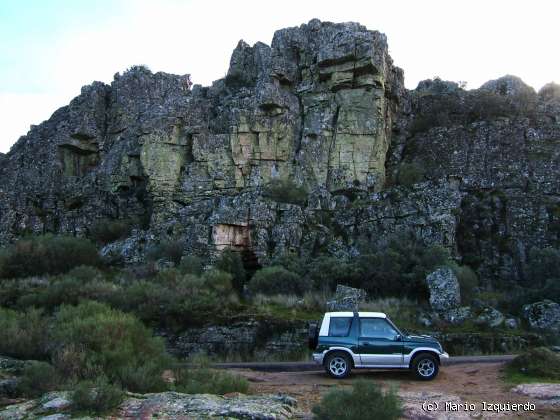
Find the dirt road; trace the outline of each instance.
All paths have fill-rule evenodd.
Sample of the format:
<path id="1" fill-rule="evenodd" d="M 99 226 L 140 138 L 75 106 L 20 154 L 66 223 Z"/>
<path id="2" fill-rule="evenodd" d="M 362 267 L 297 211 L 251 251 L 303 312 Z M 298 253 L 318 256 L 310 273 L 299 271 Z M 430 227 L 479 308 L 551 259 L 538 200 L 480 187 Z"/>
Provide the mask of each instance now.
<path id="1" fill-rule="evenodd" d="M 320 401 L 322 395 L 334 387 L 341 386 L 348 386 L 357 379 L 364 379 L 374 381 L 385 387 L 396 387 L 402 396 L 414 394 L 418 399 L 410 398 L 413 405 L 417 404 L 418 413 L 422 412 L 422 400 L 428 400 L 438 395 L 443 402 L 454 396 L 460 397 L 454 401 L 476 404 L 477 411 L 466 416 L 464 412 L 452 412 L 441 410 L 440 414 L 429 418 L 453 419 L 458 418 L 493 418 L 560 419 L 560 407 L 554 408 L 535 402 L 536 411 L 515 413 L 510 412 L 498 413 L 491 411 L 481 411 L 483 402 L 490 403 L 524 403 L 531 400 L 512 391 L 501 381 L 503 363 L 476 363 L 443 366 L 436 380 L 427 382 L 415 380 L 407 371 L 354 371 L 349 379 L 335 380 L 328 377 L 325 373 L 313 371 L 301 372 L 267 372 L 247 370 L 234 370 L 245 377 L 251 382 L 252 390 L 257 393 L 285 393 L 298 399 L 298 418 L 310 418 L 311 408 Z"/>

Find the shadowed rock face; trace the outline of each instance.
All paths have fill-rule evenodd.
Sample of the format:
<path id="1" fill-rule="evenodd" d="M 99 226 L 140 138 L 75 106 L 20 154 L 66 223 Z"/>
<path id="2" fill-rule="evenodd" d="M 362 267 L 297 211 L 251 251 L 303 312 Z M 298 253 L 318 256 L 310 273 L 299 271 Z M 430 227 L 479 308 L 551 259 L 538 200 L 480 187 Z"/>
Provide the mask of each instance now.
<path id="1" fill-rule="evenodd" d="M 239 43 L 232 55 L 227 76 L 208 87 L 192 86 L 188 75 L 154 74 L 140 66 L 116 75 L 110 86 L 97 82 L 83 88 L 81 95 L 19 140 L 8 154 L 0 157 L 0 243 L 7 244 L 25 232 L 54 232 L 87 235 L 95 220 L 109 218 L 149 220 L 149 240 L 180 240 L 188 252 L 210 257 L 227 246 L 251 250 L 261 263 L 287 251 L 309 255 L 320 251 L 342 256 L 356 255 L 364 244 L 378 243 L 394 232 L 408 231 L 427 242 L 443 244 L 488 278 L 523 280 L 523 264 L 530 246 L 558 245 L 560 228 L 559 153 L 560 144 L 560 87 L 547 84 L 538 94 L 512 75 L 485 84 L 480 90 L 466 91 L 454 83 L 437 79 L 420 83 L 414 92 L 403 89 L 403 72 L 392 64 L 384 35 L 354 23 L 336 24 L 312 20 L 308 24 L 276 31 L 271 45 Z M 285 195 L 294 190 L 306 192 L 299 204 L 266 191 L 273 184 L 283 185 Z M 422 169 L 410 187 L 401 186 L 406 167 Z"/>

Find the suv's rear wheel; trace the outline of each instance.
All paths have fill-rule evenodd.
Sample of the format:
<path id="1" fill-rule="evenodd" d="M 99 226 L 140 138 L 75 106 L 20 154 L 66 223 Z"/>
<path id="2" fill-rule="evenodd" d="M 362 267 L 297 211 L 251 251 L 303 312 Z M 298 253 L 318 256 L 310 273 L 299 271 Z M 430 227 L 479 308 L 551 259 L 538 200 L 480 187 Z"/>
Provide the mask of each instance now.
<path id="1" fill-rule="evenodd" d="M 325 368 L 328 374 L 332 377 L 338 379 L 344 378 L 348 376 L 352 368 L 352 363 L 351 359 L 347 353 L 341 352 L 336 352 L 328 355 L 325 362 Z"/>
<path id="2" fill-rule="evenodd" d="M 412 369 L 416 376 L 418 378 L 422 380 L 430 380 L 434 379 L 437 375 L 439 370 L 439 365 L 438 361 L 436 357 L 428 353 L 422 353 L 414 358 L 412 365 Z"/>

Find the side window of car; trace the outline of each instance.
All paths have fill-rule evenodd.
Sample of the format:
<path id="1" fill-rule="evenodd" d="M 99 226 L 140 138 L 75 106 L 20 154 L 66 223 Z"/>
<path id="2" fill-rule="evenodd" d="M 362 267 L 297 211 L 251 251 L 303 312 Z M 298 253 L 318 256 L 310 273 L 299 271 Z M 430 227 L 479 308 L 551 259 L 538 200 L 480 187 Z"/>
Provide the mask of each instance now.
<path id="1" fill-rule="evenodd" d="M 393 340 L 398 333 L 385 319 L 381 318 L 361 318 L 360 321 L 360 337 L 375 338 Z"/>
<path id="2" fill-rule="evenodd" d="M 343 337 L 348 336 L 352 320 L 352 317 L 331 317 L 330 319 L 329 332 L 329 336 L 334 337 Z"/>

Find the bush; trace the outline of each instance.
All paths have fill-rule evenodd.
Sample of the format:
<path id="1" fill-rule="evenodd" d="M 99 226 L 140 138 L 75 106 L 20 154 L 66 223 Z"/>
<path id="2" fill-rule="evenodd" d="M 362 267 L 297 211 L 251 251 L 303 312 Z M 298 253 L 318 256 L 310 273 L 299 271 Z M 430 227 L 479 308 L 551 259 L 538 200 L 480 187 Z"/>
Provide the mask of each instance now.
<path id="1" fill-rule="evenodd" d="M 264 190 L 263 195 L 277 202 L 287 203 L 302 206 L 307 202 L 308 196 L 308 192 L 306 188 L 302 186 L 298 186 L 293 180 L 272 180 Z"/>
<path id="2" fill-rule="evenodd" d="M 209 316 L 214 316 L 218 313 L 225 313 L 228 303 L 236 302 L 230 298 L 231 288 L 231 275 L 215 270 L 211 270 L 202 277 L 182 273 L 178 270 L 171 269 L 160 272 L 152 281 L 137 281 L 119 291 L 111 300 L 112 305 L 128 312 L 135 312 L 139 318 L 152 324 L 166 326 L 173 329 L 202 324 L 206 322 Z"/>
<path id="3" fill-rule="evenodd" d="M 83 412 L 95 414 L 102 414 L 118 406 L 122 400 L 124 395 L 122 389 L 118 386 L 110 383 L 105 376 L 101 376 L 91 381 L 82 381 L 77 384 L 72 394 L 72 410 L 76 412 Z"/>
<path id="4" fill-rule="evenodd" d="M 98 268 L 89 266 L 79 266 L 70 270 L 67 274 L 68 277 L 73 278 L 83 283 L 89 282 L 95 280 L 93 279 L 98 279 L 103 278 L 103 274 Z"/>
<path id="5" fill-rule="evenodd" d="M 187 255 L 182 257 L 180 262 L 178 268 L 181 273 L 186 274 L 201 275 L 203 271 L 203 263 L 201 259 L 195 256 L 191 256 Z"/>
<path id="6" fill-rule="evenodd" d="M 425 178 L 425 171 L 423 167 L 417 163 L 403 163 L 400 165 L 397 180 L 399 185 L 401 185 L 409 187 L 424 180 Z"/>
<path id="7" fill-rule="evenodd" d="M 352 390 L 344 389 L 336 389 L 327 393 L 322 399 L 319 405 L 313 407 L 314 418 L 318 420 L 346 420 L 379 419 L 387 420 L 398 419 L 402 414 L 402 406 L 398 397 L 394 391 L 383 393 L 375 383 L 360 380 L 353 384 Z"/>
<path id="8" fill-rule="evenodd" d="M 427 300 L 428 294 L 425 278 L 427 274 L 439 267 L 452 264 L 448 250 L 439 245 L 428 246 L 411 235 L 403 234 L 392 237 L 384 248 L 377 249 L 374 253 L 362 255 L 355 260 L 360 274 L 357 278 L 359 282 L 352 285 L 368 290 L 371 296 L 380 297 L 391 296 L 406 297 L 416 300 Z"/>
<path id="9" fill-rule="evenodd" d="M 238 293 L 242 293 L 246 280 L 246 274 L 241 257 L 238 252 L 236 252 L 226 249 L 222 253 L 216 263 L 215 266 L 217 269 L 227 273 L 229 273 L 233 276 L 232 280 L 232 284 L 234 288 Z"/>
<path id="10" fill-rule="evenodd" d="M 101 244 L 107 244 L 126 237 L 130 235 L 133 225 L 133 223 L 129 220 L 116 220 L 104 219 L 96 222 L 90 229 L 90 235 L 95 241 Z"/>
<path id="11" fill-rule="evenodd" d="M 273 259 L 271 265 L 276 266 L 280 266 L 288 270 L 301 276 L 307 274 L 309 261 L 304 258 L 294 255 L 284 254 Z"/>
<path id="12" fill-rule="evenodd" d="M 191 394 L 217 394 L 221 395 L 234 392 L 247 393 L 249 388 L 248 381 L 242 377 L 228 372 L 209 368 L 208 359 L 204 356 L 197 356 L 191 362 L 192 365 L 198 367 L 189 369 L 179 369 L 174 372 L 175 379 L 174 386 L 176 391 Z"/>
<path id="13" fill-rule="evenodd" d="M 176 391 L 189 394 L 216 394 L 221 395 L 236 392 L 243 393 L 247 393 L 249 386 L 248 381 L 243 377 L 224 371 L 201 368 L 187 369 L 176 373 L 176 380 L 175 387 Z"/>
<path id="14" fill-rule="evenodd" d="M 543 347 L 532 349 L 516 357 L 510 362 L 508 367 L 509 373 L 515 373 L 534 378 L 560 380 L 560 354 Z"/>
<path id="15" fill-rule="evenodd" d="M 526 276 L 528 280 L 525 282 L 533 288 L 542 287 L 551 279 L 560 279 L 560 250 L 553 248 L 543 248 L 545 249 L 532 248 L 529 253 Z"/>
<path id="16" fill-rule="evenodd" d="M 350 263 L 335 257 L 325 256 L 321 256 L 308 262 L 308 271 L 306 277 L 310 279 L 315 289 L 322 290 L 334 290 L 337 284 L 344 284 L 359 285 L 359 274 L 357 271 L 357 267 L 354 263 Z"/>
<path id="17" fill-rule="evenodd" d="M 227 272 L 216 270 L 209 270 L 202 276 L 204 284 L 210 291 L 214 292 L 219 295 L 228 295 L 233 292 L 232 286 L 232 282 L 233 276 Z"/>
<path id="18" fill-rule="evenodd" d="M 147 254 L 147 258 L 152 261 L 156 261 L 162 259 L 168 260 L 172 262 L 176 265 L 180 264 L 184 250 L 183 243 L 179 241 L 166 241 L 154 246 L 153 246 L 148 250 Z"/>
<path id="19" fill-rule="evenodd" d="M 42 311 L 35 309 L 30 309 L 22 313 L 7 309 L 0 308 L 0 354 L 7 356 L 11 356 L 20 359 L 42 359 L 46 357 L 46 346 L 45 333 L 47 330 L 47 321 L 42 316 Z"/>
<path id="20" fill-rule="evenodd" d="M 23 369 L 22 375 L 19 379 L 17 386 L 17 393 L 31 398 L 40 396 L 45 393 L 56 390 L 61 385 L 61 379 L 58 373 L 53 366 L 46 362 L 32 361 L 27 364 Z"/>
<path id="21" fill-rule="evenodd" d="M 17 305 L 23 308 L 31 306 L 40 307 L 48 311 L 54 311 L 61 303 L 75 305 L 84 300 L 109 301 L 118 289 L 117 286 L 102 279 L 88 281 L 84 279 L 85 272 L 81 272 L 77 278 L 69 274 L 54 278 L 52 278 L 46 287 L 37 288 L 21 296 L 17 301 Z M 82 280 L 78 279 L 82 276 Z"/>
<path id="22" fill-rule="evenodd" d="M 474 292 L 478 284 L 478 278 L 476 274 L 470 267 L 466 266 L 452 266 L 454 272 L 457 277 L 460 287 L 460 292 L 462 304 L 465 305 L 469 304 L 472 300 L 474 296 Z"/>
<path id="23" fill-rule="evenodd" d="M 310 283 L 297 275 L 281 267 L 276 266 L 272 266 L 258 270 L 254 275 L 248 284 L 249 291 L 254 294 L 261 293 L 266 295 L 283 294 L 294 294 L 300 296 L 310 289 Z"/>
<path id="24" fill-rule="evenodd" d="M 93 243 L 86 239 L 67 236 L 56 236 L 48 235 L 33 237 L 22 239 L 4 251 L 0 260 L 0 278 L 17 278 L 37 275 L 65 273 L 71 269 L 82 265 L 93 266 L 100 266 L 100 261 L 97 250 Z"/>
<path id="25" fill-rule="evenodd" d="M 84 302 L 77 306 L 62 305 L 56 315 L 51 334 L 52 345 L 57 351 L 53 358 L 58 369 L 77 379 L 92 379 L 103 373 L 113 383 L 119 383 L 130 391 L 141 392 L 160 391 L 166 388 L 162 376 L 163 370 L 169 366 L 171 361 L 165 350 L 163 342 L 158 338 L 153 337 L 150 331 L 132 315 L 123 313 L 96 302 Z M 67 363 L 62 363 L 68 359 L 74 360 L 74 371 L 69 372 Z"/>
<path id="26" fill-rule="evenodd" d="M 470 104 L 471 108 L 468 117 L 468 122 L 472 122 L 482 120 L 490 120 L 502 117 L 515 116 L 516 112 L 515 108 L 510 101 L 506 97 L 494 92 L 483 90 L 476 90 L 471 92 L 470 93 Z"/>

